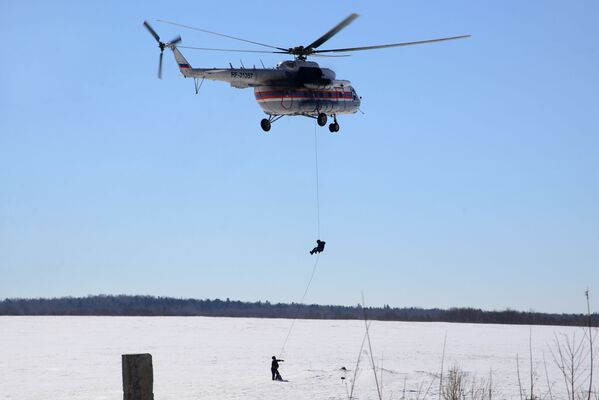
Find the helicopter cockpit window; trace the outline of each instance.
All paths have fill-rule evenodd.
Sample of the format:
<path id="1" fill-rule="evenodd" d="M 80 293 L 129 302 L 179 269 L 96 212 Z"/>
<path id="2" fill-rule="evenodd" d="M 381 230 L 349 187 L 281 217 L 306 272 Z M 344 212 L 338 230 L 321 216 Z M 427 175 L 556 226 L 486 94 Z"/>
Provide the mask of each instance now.
<path id="1" fill-rule="evenodd" d="M 278 68 L 289 69 L 295 69 L 296 67 L 296 63 L 293 61 L 284 61 L 278 64 Z"/>

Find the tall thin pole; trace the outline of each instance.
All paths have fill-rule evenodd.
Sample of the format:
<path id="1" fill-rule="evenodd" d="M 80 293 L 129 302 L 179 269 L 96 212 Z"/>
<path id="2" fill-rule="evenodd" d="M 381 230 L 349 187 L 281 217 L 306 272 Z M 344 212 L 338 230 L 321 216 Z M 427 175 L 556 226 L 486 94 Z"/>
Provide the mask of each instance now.
<path id="1" fill-rule="evenodd" d="M 363 292 L 362 295 L 362 303 L 364 314 L 364 318 L 366 333 L 371 361 L 372 366 L 379 400 L 382 400 L 382 396 L 375 365 L 374 358 L 372 351 L 372 349 L 369 331 L 369 325 L 368 325 L 366 309 Z"/>
<path id="2" fill-rule="evenodd" d="M 593 350 L 593 341 L 592 324 L 590 307 L 589 292 L 588 287 L 585 293 L 587 305 L 588 327 L 589 342 L 590 350 L 590 367 L 589 384 L 588 395 L 587 400 L 591 399 L 592 384 L 593 378 L 593 361 L 594 357 Z"/>

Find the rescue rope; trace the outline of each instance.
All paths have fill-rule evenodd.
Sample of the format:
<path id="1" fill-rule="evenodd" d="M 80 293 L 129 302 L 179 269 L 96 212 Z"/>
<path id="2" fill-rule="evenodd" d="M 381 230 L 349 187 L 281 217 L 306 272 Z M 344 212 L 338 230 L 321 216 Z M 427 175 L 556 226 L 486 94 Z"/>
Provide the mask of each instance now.
<path id="1" fill-rule="evenodd" d="M 287 343 L 294 326 L 295 322 L 299 315 L 300 309 L 303 304 L 308 291 L 314 277 L 318 265 L 319 259 L 320 254 L 317 254 L 316 258 L 309 280 L 305 289 L 302 297 L 300 301 L 297 305 L 295 315 L 292 321 L 283 344 L 280 352 L 279 353 L 279 357 L 283 356 L 285 349 Z"/>
<path id="2" fill-rule="evenodd" d="M 279 357 L 283 356 L 285 348 L 299 314 L 301 307 L 303 304 L 314 277 L 319 261 L 320 253 L 317 253 L 316 259 L 313 266 L 311 274 L 301 299 L 297 306 L 296 311 L 289 328 L 280 352 L 279 353 Z M 317 228 L 317 238 L 320 239 L 320 210 L 319 187 L 319 178 L 318 155 L 318 144 L 317 125 L 315 120 L 314 127 L 314 139 L 315 161 L 316 198 L 316 206 Z"/>
<path id="3" fill-rule="evenodd" d="M 320 239 L 320 212 L 319 189 L 319 177 L 318 154 L 318 150 L 317 129 L 317 125 L 315 121 L 314 126 L 314 137 L 315 159 L 315 163 L 316 185 L 316 198 L 317 220 L 317 239 Z"/>

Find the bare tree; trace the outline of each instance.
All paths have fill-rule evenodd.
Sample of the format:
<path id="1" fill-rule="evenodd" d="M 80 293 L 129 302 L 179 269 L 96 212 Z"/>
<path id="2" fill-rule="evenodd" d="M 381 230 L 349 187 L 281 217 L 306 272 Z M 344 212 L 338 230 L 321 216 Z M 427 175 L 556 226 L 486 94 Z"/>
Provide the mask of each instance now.
<path id="1" fill-rule="evenodd" d="M 587 322 L 586 326 L 583 330 L 584 336 L 578 340 L 575 332 L 571 335 L 566 334 L 555 335 L 553 345 L 550 349 L 553 360 L 560 372 L 563 380 L 568 400 L 592 400 L 593 396 L 597 400 L 598 395 L 593 390 L 594 350 L 596 333 L 593 329 L 592 315 L 590 309 L 589 288 L 585 292 L 587 307 Z M 551 385 L 547 376 L 550 397 L 552 398 Z"/>
<path id="2" fill-rule="evenodd" d="M 488 381 L 484 379 L 479 379 L 475 376 L 471 376 L 462 370 L 458 365 L 455 365 L 448 370 L 441 390 L 442 400 L 491 400 L 496 393 L 495 389 L 492 382 L 492 371 L 490 371 L 490 376 Z"/>
<path id="3" fill-rule="evenodd" d="M 530 374 L 530 395 L 529 399 L 532 400 L 536 399 L 535 398 L 534 393 L 534 383 L 536 379 L 535 377 L 536 375 L 534 366 L 533 362 L 532 343 L 532 327 L 530 327 L 529 330 L 529 352 Z"/>
<path id="4" fill-rule="evenodd" d="M 366 334 L 365 332 L 362 342 L 358 355 L 355 366 L 354 371 L 353 378 L 351 382 L 351 389 L 348 395 L 348 400 L 353 400 L 354 391 L 356 380 L 357 378 L 360 365 L 361 358 L 363 350 L 366 340 Z M 346 388 L 346 393 L 347 391 L 347 387 Z M 347 385 L 347 382 L 345 382 L 346 384 Z"/>
<path id="5" fill-rule="evenodd" d="M 584 350 L 584 340 L 576 340 L 576 334 L 574 333 L 571 338 L 565 334 L 555 336 L 554 341 L 554 348 L 552 351 L 552 356 L 555 363 L 562 375 L 567 393 L 568 399 L 573 400 L 577 400 L 577 395 L 580 391 L 582 386 L 581 377 L 583 368 Z"/>
<path id="6" fill-rule="evenodd" d="M 585 293 L 587 308 L 588 331 L 589 349 L 590 365 L 589 382 L 589 386 L 588 391 L 587 400 L 591 400 L 591 396 L 593 385 L 592 387 L 593 377 L 593 366 L 594 356 L 593 352 L 594 348 L 593 339 L 592 324 L 590 307 L 589 292 L 588 287 Z"/>
<path id="7" fill-rule="evenodd" d="M 444 338 L 442 356 L 441 361 L 441 365 L 439 379 L 439 391 L 438 393 L 439 399 L 441 398 L 443 382 L 443 377 L 444 365 L 446 346 L 447 336 L 447 332 L 446 330 Z"/>
<path id="8" fill-rule="evenodd" d="M 519 356 L 520 355 L 516 354 L 516 366 L 518 382 L 520 398 L 520 400 L 524 400 L 523 388 L 522 387 L 520 372 L 519 363 Z"/>
<path id="9" fill-rule="evenodd" d="M 547 384 L 548 391 L 549 397 L 550 400 L 553 400 L 552 385 L 552 384 L 550 381 L 548 372 L 547 367 L 547 365 L 544 352 L 543 353 L 543 361 L 545 376 Z"/>
<path id="10" fill-rule="evenodd" d="M 493 381 L 493 372 L 492 368 L 490 368 L 489 373 L 489 379 L 487 388 L 488 390 L 488 400 L 492 400 L 493 394 L 494 394 Z"/>
<path id="11" fill-rule="evenodd" d="M 443 400 L 461 400 L 463 394 L 465 390 L 465 373 L 456 364 L 448 370 L 448 371 L 445 383 L 442 387 L 442 396 Z"/>

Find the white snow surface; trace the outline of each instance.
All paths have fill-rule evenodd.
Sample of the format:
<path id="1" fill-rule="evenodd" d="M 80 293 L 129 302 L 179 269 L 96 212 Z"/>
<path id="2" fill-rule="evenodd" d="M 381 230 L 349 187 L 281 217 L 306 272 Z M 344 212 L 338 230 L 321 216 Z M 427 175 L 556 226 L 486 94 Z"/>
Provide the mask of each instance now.
<path id="1" fill-rule="evenodd" d="M 0 317 L 0 399 L 36 400 L 73 399 L 122 399 L 121 354 L 151 353 L 153 358 L 155 399 L 233 400 L 238 399 L 347 399 L 346 384 L 349 390 L 365 331 L 364 321 L 326 320 L 296 320 L 283 355 L 279 353 L 292 322 L 288 319 L 181 317 L 28 317 Z M 371 342 L 377 370 L 382 367 L 383 398 L 400 400 L 406 387 L 406 398 L 416 398 L 416 391 L 431 388 L 427 398 L 437 399 L 438 381 L 434 380 L 440 369 L 444 338 L 447 334 L 445 367 L 458 365 L 472 376 L 488 379 L 491 370 L 494 385 L 502 395 L 493 398 L 519 399 L 516 360 L 518 353 L 523 387 L 530 387 L 529 334 L 532 338 L 535 389 L 546 399 L 547 389 L 544 366 L 547 365 L 554 397 L 559 400 L 563 382 L 549 351 L 556 334 L 584 335 L 582 328 L 541 326 L 487 325 L 446 323 L 372 322 L 370 326 Z M 355 386 L 355 399 L 378 399 L 367 343 L 362 354 Z M 280 368 L 281 375 L 289 382 L 273 382 L 270 375 L 270 362 L 273 355 L 285 359 Z M 351 370 L 343 382 L 341 366 Z"/>

